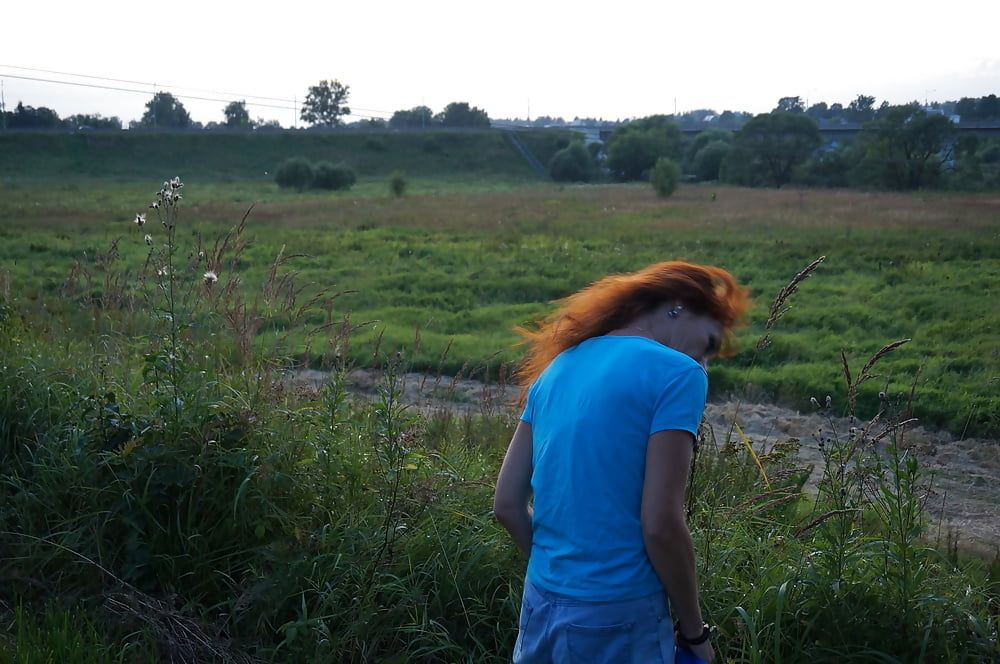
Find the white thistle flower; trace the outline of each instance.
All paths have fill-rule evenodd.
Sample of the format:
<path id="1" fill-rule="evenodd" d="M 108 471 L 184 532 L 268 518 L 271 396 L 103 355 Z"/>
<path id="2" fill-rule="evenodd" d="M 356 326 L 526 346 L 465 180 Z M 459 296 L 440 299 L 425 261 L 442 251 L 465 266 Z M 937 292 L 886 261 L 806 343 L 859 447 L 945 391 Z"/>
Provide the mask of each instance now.
<path id="1" fill-rule="evenodd" d="M 179 177 L 175 176 L 171 181 L 170 179 L 169 185 L 171 189 L 178 189 L 184 186 Z"/>
<path id="2" fill-rule="evenodd" d="M 158 209 L 160 204 L 159 201 L 155 201 L 150 204 L 150 209 Z"/>
<path id="3" fill-rule="evenodd" d="M 136 214 L 134 221 L 135 224 L 140 227 L 146 223 L 146 213 Z"/>
<path id="4" fill-rule="evenodd" d="M 205 258 L 205 253 L 204 251 L 200 251 L 199 250 L 198 255 L 199 260 L 201 260 Z"/>
<path id="5" fill-rule="evenodd" d="M 206 285 L 212 285 L 218 281 L 218 277 L 215 271 L 210 270 L 205 272 L 203 276 L 203 280 Z"/>
<path id="6" fill-rule="evenodd" d="M 169 275 L 169 271 L 166 267 L 162 267 L 157 269 L 157 275 L 160 277 L 166 277 Z"/>
<path id="7" fill-rule="evenodd" d="M 810 402 L 813 407 L 817 408 L 821 407 L 818 401 L 815 397 L 810 397 Z"/>
<path id="8" fill-rule="evenodd" d="M 144 239 L 145 243 L 148 245 L 152 245 L 153 241 L 153 237 L 149 234 L 145 234 Z"/>

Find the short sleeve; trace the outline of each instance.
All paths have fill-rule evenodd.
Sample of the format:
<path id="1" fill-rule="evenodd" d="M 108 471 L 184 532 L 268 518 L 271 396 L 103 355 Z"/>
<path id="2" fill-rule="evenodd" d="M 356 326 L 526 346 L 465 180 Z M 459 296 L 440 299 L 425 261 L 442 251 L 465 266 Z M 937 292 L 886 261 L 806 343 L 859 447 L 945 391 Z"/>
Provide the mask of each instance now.
<path id="1" fill-rule="evenodd" d="M 532 424 L 534 417 L 534 409 L 536 398 L 535 394 L 537 390 L 538 380 L 536 380 L 530 387 L 527 395 L 525 407 L 519 419 L 528 424 Z"/>
<path id="2" fill-rule="evenodd" d="M 705 371 L 699 366 L 682 372 L 668 382 L 660 394 L 655 405 L 649 435 L 666 430 L 680 430 L 687 431 L 697 436 L 707 397 L 708 380 Z"/>

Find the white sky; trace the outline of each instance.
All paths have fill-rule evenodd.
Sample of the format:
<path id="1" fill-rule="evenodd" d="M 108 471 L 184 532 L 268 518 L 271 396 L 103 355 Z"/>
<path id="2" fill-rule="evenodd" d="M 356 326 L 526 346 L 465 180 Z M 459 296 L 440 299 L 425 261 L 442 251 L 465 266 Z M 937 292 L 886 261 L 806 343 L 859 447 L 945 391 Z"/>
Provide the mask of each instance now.
<path id="1" fill-rule="evenodd" d="M 782 95 L 846 104 L 860 92 L 894 103 L 1000 94 L 1000 0 L 831 0 L 718 0 L 714 2 L 514 0 L 501 4 L 448 0 L 285 2 L 186 0 L 158 3 L 113 0 L 87 4 L 62 0 L 6 3 L 0 18 L 0 69 L 8 110 L 17 103 L 54 108 L 61 116 L 82 112 L 117 115 L 126 121 L 140 117 L 154 88 L 10 69 L 10 65 L 157 83 L 157 89 L 229 100 L 241 97 L 193 92 L 193 88 L 302 100 L 309 85 L 334 77 L 350 86 L 350 107 L 362 114 L 388 116 L 392 111 L 424 104 L 439 112 L 449 101 L 467 101 L 496 117 L 521 117 L 541 115 L 622 118 L 674 112 L 702 108 L 768 112 Z M 196 121 L 221 121 L 224 103 L 181 99 Z M 140 94 L 27 81 L 11 75 L 78 81 L 149 90 Z M 251 115 L 291 125 L 294 111 L 250 106 Z"/>

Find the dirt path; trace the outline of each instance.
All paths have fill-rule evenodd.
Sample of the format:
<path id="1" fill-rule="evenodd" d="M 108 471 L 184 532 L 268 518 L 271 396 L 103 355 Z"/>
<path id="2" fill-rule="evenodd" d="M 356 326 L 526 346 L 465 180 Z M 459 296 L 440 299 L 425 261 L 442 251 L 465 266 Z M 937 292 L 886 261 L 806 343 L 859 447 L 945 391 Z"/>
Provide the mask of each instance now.
<path id="1" fill-rule="evenodd" d="M 902 445 L 917 456 L 926 472 L 933 474 L 933 492 L 926 505 L 931 521 L 927 529 L 933 539 L 940 527 L 942 533 L 953 527 L 961 536 L 962 540 L 976 548 L 989 550 L 1000 544 L 1000 441 L 974 438 L 957 439 L 946 432 L 930 431 L 917 426 L 905 430 Z M 815 467 L 810 483 L 818 481 L 821 458 L 819 448 L 820 428 L 829 436 L 832 430 L 844 436 L 854 424 L 846 418 L 826 416 L 819 412 L 805 413 L 773 405 L 727 401 L 710 403 L 706 408 L 706 418 L 718 440 L 724 440 L 735 418 L 757 450 L 792 437 L 800 440 L 800 460 Z M 510 406 L 516 397 L 516 389 L 485 385 L 481 382 L 467 379 L 436 378 L 425 374 L 409 373 L 401 376 L 404 401 L 424 412 L 446 409 L 457 413 L 474 412 L 496 413 Z M 381 379 L 377 372 L 359 369 L 348 374 L 348 389 L 359 394 L 373 394 Z M 294 380 L 299 385 L 319 389 L 328 379 L 328 373 L 311 370 L 296 372 Z"/>

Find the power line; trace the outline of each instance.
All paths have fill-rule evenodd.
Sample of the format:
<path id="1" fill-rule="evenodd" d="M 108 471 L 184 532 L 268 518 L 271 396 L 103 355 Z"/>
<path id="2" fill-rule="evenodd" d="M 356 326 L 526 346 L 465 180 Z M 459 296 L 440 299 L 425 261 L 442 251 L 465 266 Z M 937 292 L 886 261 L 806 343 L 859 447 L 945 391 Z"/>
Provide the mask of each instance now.
<path id="1" fill-rule="evenodd" d="M 252 98 L 283 102 L 293 102 L 292 99 L 254 95 L 232 92 L 163 84 L 158 84 L 154 82 L 141 81 L 67 72 L 19 66 L 0 64 L 0 67 L 35 72 L 99 80 L 145 86 L 149 87 L 159 85 L 165 88 L 180 89 L 203 93 L 248 98 Z"/>
<path id="2" fill-rule="evenodd" d="M 160 87 L 166 89 L 177 89 L 216 95 L 223 95 L 248 99 L 260 99 L 264 100 L 291 103 L 292 107 L 280 106 L 272 106 L 252 101 L 252 105 L 279 108 L 286 110 L 297 110 L 297 98 L 282 98 L 233 92 L 163 84 L 158 84 L 154 82 L 142 81 L 60 71 L 37 68 L 0 64 L 0 67 L 5 68 L 83 78 L 150 87 Z M 391 115 L 394 111 L 356 107 L 351 108 L 355 110 L 386 115 Z M 74 84 L 69 82 L 44 79 L 36 79 L 5 74 L 12 78 L 23 78 L 29 80 Z M 186 98 L 213 101 L 230 101 L 230 99 L 216 100 L 190 95 L 182 95 Z M 351 113 L 360 117 L 372 117 L 359 114 Z M 108 88 L 119 90 L 121 88 Z"/>
<path id="3" fill-rule="evenodd" d="M 149 95 L 149 91 L 129 88 L 71 81 L 67 81 L 3 73 L 0 77 L 89 88 Z M 185 94 L 172 94 L 176 98 L 223 103 L 234 101 L 232 99 L 214 98 Z M 243 101 L 248 106 L 263 107 L 284 110 L 298 111 L 297 105 L 287 106 L 257 102 Z M 386 119 L 381 116 L 376 116 L 352 112 L 347 116 L 368 119 Z M 377 113 L 389 114 L 391 112 L 369 109 L 357 109 Z M 251 96 L 251 98 L 265 98 L 258 96 Z"/>

